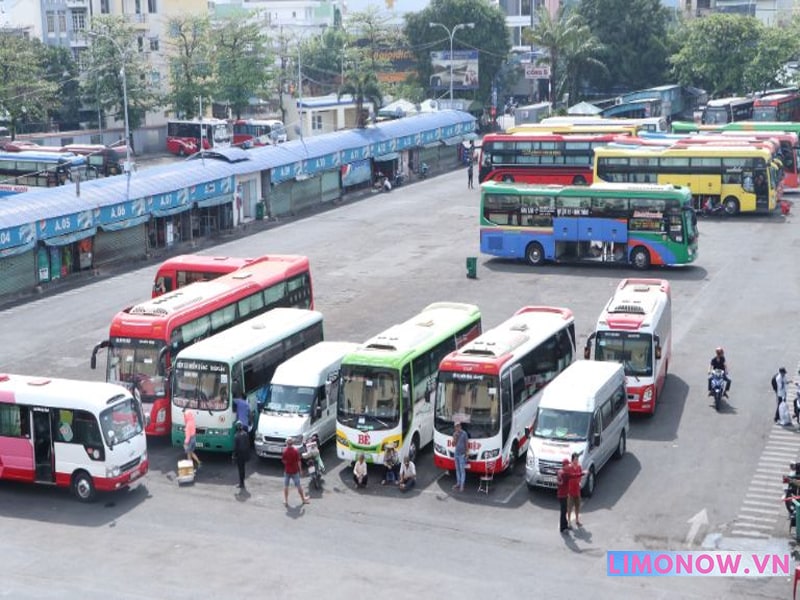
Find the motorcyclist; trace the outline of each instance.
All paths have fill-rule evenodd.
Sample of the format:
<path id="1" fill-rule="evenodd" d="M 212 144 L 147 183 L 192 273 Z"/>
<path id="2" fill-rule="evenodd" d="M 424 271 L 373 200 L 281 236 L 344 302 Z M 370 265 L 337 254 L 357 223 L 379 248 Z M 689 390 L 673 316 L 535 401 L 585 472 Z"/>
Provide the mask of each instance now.
<path id="1" fill-rule="evenodd" d="M 715 351 L 715 355 L 710 362 L 710 370 L 708 378 L 708 396 L 714 395 L 713 394 L 711 387 L 712 374 L 715 369 L 720 369 L 723 373 L 723 377 L 726 383 L 724 394 L 725 397 L 728 397 L 728 392 L 731 385 L 731 380 L 728 373 L 723 347 L 717 347 Z"/>

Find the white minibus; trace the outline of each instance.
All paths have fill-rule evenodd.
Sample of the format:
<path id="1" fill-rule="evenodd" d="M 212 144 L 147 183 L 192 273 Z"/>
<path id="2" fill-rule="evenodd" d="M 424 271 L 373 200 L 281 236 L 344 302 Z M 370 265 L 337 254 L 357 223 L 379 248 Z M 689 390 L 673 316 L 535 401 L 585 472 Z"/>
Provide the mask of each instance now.
<path id="1" fill-rule="evenodd" d="M 126 388 L 108 383 L 0 374 L 0 480 L 13 480 L 71 488 L 78 499 L 88 502 L 94 499 L 97 491 L 111 491 L 124 488 L 147 473 L 148 467 L 144 420 L 140 404 Z"/>
<path id="2" fill-rule="evenodd" d="M 564 458 L 569 459 L 574 452 L 578 454 L 583 473 L 581 484 L 583 496 L 591 496 L 594 491 L 597 474 L 613 454 L 619 459 L 624 455 L 629 427 L 629 416 L 625 388 L 625 376 L 623 366 L 618 363 L 581 360 L 572 364 L 551 382 L 545 389 L 539 405 L 526 460 L 526 481 L 529 487 L 556 488 L 556 475 Z"/>
<path id="3" fill-rule="evenodd" d="M 261 457 L 280 458 L 289 437 L 297 438 L 300 443 L 317 434 L 320 446 L 334 437 L 336 429 L 336 393 L 329 394 L 326 389 L 338 376 L 339 369 L 343 358 L 359 346 L 354 343 L 344 342 L 322 341 L 291 358 L 278 366 L 272 378 L 267 397 L 267 401 L 259 417 L 255 441 L 256 454 Z"/>

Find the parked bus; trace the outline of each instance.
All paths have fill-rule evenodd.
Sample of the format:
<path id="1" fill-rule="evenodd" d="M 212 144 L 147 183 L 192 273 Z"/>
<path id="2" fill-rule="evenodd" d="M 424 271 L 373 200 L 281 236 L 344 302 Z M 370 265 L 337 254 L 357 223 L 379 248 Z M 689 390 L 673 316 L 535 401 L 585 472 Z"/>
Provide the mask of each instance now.
<path id="1" fill-rule="evenodd" d="M 512 259 L 523 259 L 535 267 L 549 261 L 566 262 L 596 262 L 632 265 L 640 270 L 654 265 L 679 265 L 693 262 L 697 258 L 698 236 L 690 189 L 668 185 L 616 184 L 595 184 L 591 186 L 538 186 L 489 182 L 481 187 L 480 230 L 480 251 L 485 254 Z"/>
<path id="2" fill-rule="evenodd" d="M 731 97 L 709 100 L 702 111 L 701 120 L 701 124 L 722 124 L 737 121 L 744 121 L 751 120 L 753 116 L 754 99 L 743 97 Z"/>
<path id="3" fill-rule="evenodd" d="M 543 132 L 539 133 L 501 134 L 488 134 L 483 138 L 480 161 L 479 182 L 490 181 L 517 182 L 549 184 L 584 185 L 592 182 L 592 163 L 595 149 L 611 143 L 618 133 L 594 134 L 565 134 Z"/>
<path id="4" fill-rule="evenodd" d="M 409 455 L 413 461 L 419 450 L 432 441 L 434 416 L 433 401 L 439 364 L 446 355 L 477 337 L 481 331 L 481 315 L 477 306 L 459 303 L 440 302 L 429 305 L 419 314 L 367 340 L 360 348 L 343 359 L 339 378 L 331 388 L 337 397 L 336 447 L 338 458 L 351 461 L 363 453 L 368 462 L 382 464 L 385 445 L 395 443 L 401 456 Z"/>
<path id="5" fill-rule="evenodd" d="M 0 197 L 20 193 L 26 192 L 35 187 L 56 187 L 72 181 L 75 174 L 80 174 L 85 169 L 86 161 L 85 157 L 70 153 L 25 150 L 25 151 L 0 152 Z"/>
<path id="6" fill-rule="evenodd" d="M 288 139 L 287 131 L 282 121 L 278 120 L 272 120 L 249 119 L 233 121 L 233 144 L 239 146 L 245 145 L 254 146 L 262 146 L 273 145 L 286 142 Z"/>
<path id="7" fill-rule="evenodd" d="M 654 148 L 643 147 L 621 148 L 598 148 L 595 157 L 595 175 L 598 181 L 667 184 L 690 187 L 694 196 L 695 208 L 700 209 L 708 202 L 717 203 L 722 202 L 728 215 L 734 215 L 740 212 L 768 212 L 773 210 L 776 204 L 779 172 L 772 161 L 772 154 L 768 149 L 733 146 L 716 146 L 708 144 L 684 147 Z"/>
<path id="8" fill-rule="evenodd" d="M 25 141 L 16 141 L 5 144 L 5 151 L 10 152 L 35 151 L 40 152 L 70 153 L 86 157 L 87 166 L 85 170 L 87 178 L 107 177 L 123 173 L 122 161 L 125 156 L 125 147 L 111 147 L 100 144 L 71 144 L 60 147 L 40 145 Z"/>
<path id="9" fill-rule="evenodd" d="M 526 306 L 517 311 L 512 317 L 444 358 L 440 364 L 434 414 L 434 465 L 451 472 L 455 467 L 452 439 L 455 423 L 460 423 L 469 436 L 467 470 L 479 473 L 493 473 L 512 469 L 517 459 L 527 451 L 529 431 L 532 427 L 541 390 L 573 361 L 575 354 L 575 330 L 573 314 L 569 309 L 543 306 Z"/>
<path id="10" fill-rule="evenodd" d="M 267 255 L 257 258 L 250 258 L 219 256 L 210 256 L 195 254 L 187 254 L 169 258 L 160 265 L 155 276 L 152 294 L 153 298 L 195 282 L 202 281 L 209 281 L 248 265 L 269 260 L 284 260 L 284 255 Z"/>
<path id="11" fill-rule="evenodd" d="M 125 388 L 107 383 L 3 374 L 0 378 L 0 479 L 69 487 L 79 500 L 88 502 L 94 499 L 97 491 L 107 492 L 125 488 L 148 472 L 148 465 L 142 408 Z"/>
<path id="12" fill-rule="evenodd" d="M 148 418 L 147 435 L 170 435 L 170 391 L 166 376 L 174 358 L 185 347 L 269 310 L 279 307 L 313 308 L 312 286 L 307 257 L 286 255 L 280 260 L 254 263 L 209 282 L 199 282 L 127 308 L 115 315 L 111 323 L 109 337 L 96 345 L 91 355 L 91 368 L 96 368 L 98 351 L 107 347 L 106 380 L 126 386 L 140 399 Z"/>
<path id="13" fill-rule="evenodd" d="M 800 93 L 796 92 L 769 94 L 755 99 L 754 103 L 752 120 L 757 121 L 765 121 L 769 122 L 780 121 L 790 121 L 795 122 L 800 121 Z"/>
<path id="14" fill-rule="evenodd" d="M 666 118 L 662 116 L 633 119 L 623 118 L 609 118 L 586 116 L 554 116 L 545 118 L 541 120 L 541 125 L 606 126 L 620 126 L 624 127 L 629 126 L 635 127 L 639 131 L 655 132 L 656 133 L 669 131 L 669 126 Z"/>
<path id="15" fill-rule="evenodd" d="M 167 135 L 166 146 L 168 151 L 179 156 L 185 156 L 197 153 L 200 149 L 207 150 L 214 148 L 221 148 L 230 146 L 233 138 L 233 129 L 231 124 L 225 120 L 212 118 L 199 120 L 170 120 L 167 124 Z"/>
<path id="16" fill-rule="evenodd" d="M 660 279 L 623 279 L 599 316 L 594 332 L 587 339 L 584 351 L 584 359 L 622 362 L 625 371 L 628 406 L 630 411 L 651 414 L 655 412 L 665 382 L 671 356 L 671 297 L 669 281 Z"/>
<path id="17" fill-rule="evenodd" d="M 248 423 L 256 432 L 258 414 L 265 404 L 268 386 L 277 367 L 286 360 L 323 340 L 323 318 L 320 312 L 293 308 L 276 308 L 184 348 L 175 358 L 171 381 L 172 390 L 171 413 L 173 446 L 183 447 L 185 436 L 185 410 L 195 411 L 197 448 L 208 451 L 231 452 L 233 448 L 237 413 L 232 399 L 245 398 L 251 407 Z"/>

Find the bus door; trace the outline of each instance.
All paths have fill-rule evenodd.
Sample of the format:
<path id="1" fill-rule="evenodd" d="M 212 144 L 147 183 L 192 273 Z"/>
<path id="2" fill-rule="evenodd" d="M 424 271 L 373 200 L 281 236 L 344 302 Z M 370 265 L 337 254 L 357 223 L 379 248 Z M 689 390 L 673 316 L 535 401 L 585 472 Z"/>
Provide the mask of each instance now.
<path id="1" fill-rule="evenodd" d="M 756 198 L 756 211 L 763 212 L 769 211 L 770 207 L 769 197 L 770 187 L 770 173 L 768 168 L 759 168 L 754 169 L 753 185 Z"/>
<path id="2" fill-rule="evenodd" d="M 35 481 L 39 483 L 54 483 L 55 481 L 53 436 L 51 427 L 52 421 L 49 408 L 39 407 L 33 407 L 32 410 L 34 455 L 35 475 Z"/>

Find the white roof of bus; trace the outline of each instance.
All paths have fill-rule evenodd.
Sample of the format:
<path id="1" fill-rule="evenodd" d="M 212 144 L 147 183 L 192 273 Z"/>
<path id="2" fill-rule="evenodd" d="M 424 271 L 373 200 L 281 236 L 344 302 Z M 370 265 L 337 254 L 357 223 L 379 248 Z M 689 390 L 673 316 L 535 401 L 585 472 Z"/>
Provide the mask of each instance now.
<path id="1" fill-rule="evenodd" d="M 317 311 L 294 308 L 275 308 L 224 331 L 184 348 L 178 355 L 176 360 L 187 359 L 232 362 L 250 354 L 257 349 L 266 347 L 298 331 L 323 320 L 322 314 Z"/>
<path id="2" fill-rule="evenodd" d="M 0 403 L 30 404 L 49 407 L 100 411 L 122 400 L 131 398 L 130 392 L 122 386 L 104 382 L 75 380 L 8 374 L 0 374 Z"/>
<path id="3" fill-rule="evenodd" d="M 618 286 L 614 294 L 605 307 L 597 323 L 605 323 L 610 315 L 626 314 L 639 315 L 646 319 L 662 311 L 670 299 L 670 286 L 668 280 L 654 279 L 634 279 L 623 279 Z"/>
<path id="4" fill-rule="evenodd" d="M 577 411 L 584 412 L 592 409 L 596 393 L 600 390 L 603 384 L 610 379 L 618 379 L 620 383 L 625 381 L 624 370 L 620 362 L 580 360 L 573 363 L 546 386 L 540 402 L 539 407 L 569 411 Z"/>
<path id="5" fill-rule="evenodd" d="M 537 307 L 532 306 L 521 309 L 513 316 L 496 327 L 485 332 L 477 338 L 455 352 L 453 358 L 460 356 L 468 356 L 497 358 L 520 348 L 524 348 L 526 352 L 531 348 L 541 343 L 567 324 L 574 322 L 573 314 L 569 309 L 563 308 Z"/>
<path id="6" fill-rule="evenodd" d="M 422 343 L 427 339 L 434 337 L 462 322 L 470 315 L 480 316 L 479 308 L 475 305 L 463 303 L 443 302 L 437 302 L 429 305 L 418 314 L 403 323 L 394 325 L 383 332 L 367 340 L 355 353 L 362 356 L 377 353 L 384 355 L 391 354 L 405 354 Z"/>
<path id="7" fill-rule="evenodd" d="M 354 351 L 358 348 L 358 344 L 349 342 L 322 341 L 296 355 L 279 365 L 274 374 L 271 383 L 281 385 L 291 385 L 303 387 L 315 387 L 325 382 L 318 379 L 321 377 L 325 377 L 330 368 L 340 364 L 345 355 Z"/>

